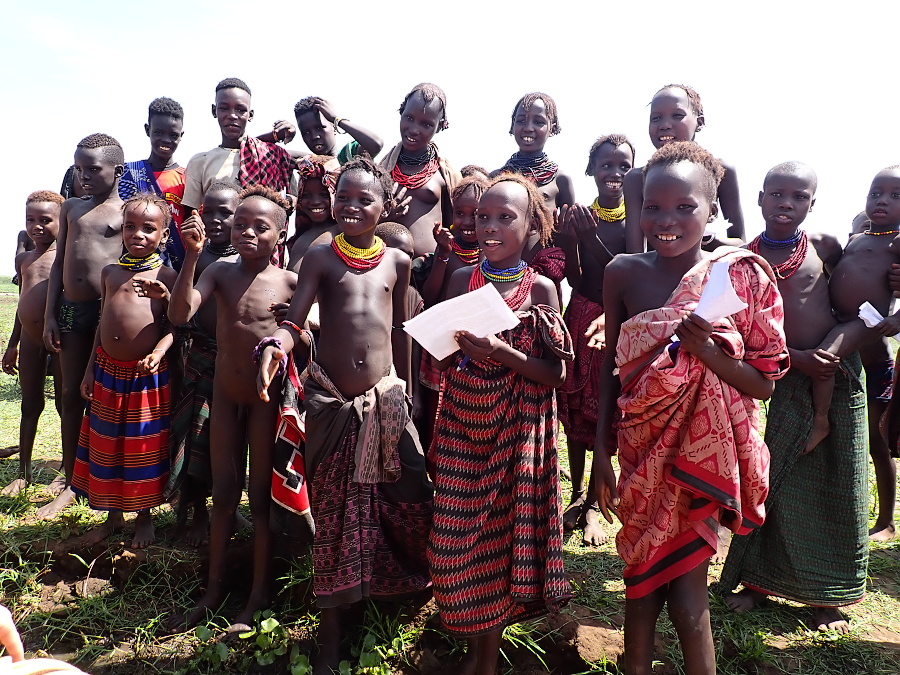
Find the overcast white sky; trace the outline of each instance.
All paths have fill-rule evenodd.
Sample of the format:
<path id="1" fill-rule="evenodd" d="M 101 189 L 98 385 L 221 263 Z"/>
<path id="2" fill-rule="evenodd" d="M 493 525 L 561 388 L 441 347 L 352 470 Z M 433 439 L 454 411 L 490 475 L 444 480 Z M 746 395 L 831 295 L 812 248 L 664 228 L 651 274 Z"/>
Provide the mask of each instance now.
<path id="1" fill-rule="evenodd" d="M 11 273 L 15 235 L 23 226 L 25 196 L 35 189 L 58 189 L 78 140 L 93 132 L 110 133 L 123 144 L 128 162 L 147 157 L 150 148 L 143 132 L 147 104 L 158 95 L 170 96 L 184 105 L 186 134 L 175 159 L 185 166 L 192 154 L 219 144 L 219 130 L 209 111 L 217 81 L 230 75 L 244 79 L 253 90 L 254 135 L 269 129 L 276 118 L 292 119 L 293 104 L 307 94 L 331 99 L 339 114 L 380 132 L 388 147 L 399 140 L 397 107 L 417 82 L 433 81 L 447 90 L 449 129 L 435 138 L 443 153 L 457 168 L 471 162 L 495 169 L 517 148 L 507 133 L 512 106 L 523 93 L 539 90 L 555 97 L 563 133 L 548 142 L 547 153 L 575 178 L 577 200 L 588 204 L 595 196 L 592 180 L 583 176 L 589 146 L 599 134 L 625 132 L 637 147 L 639 165 L 653 152 L 647 133 L 648 103 L 656 89 L 672 81 L 690 84 L 701 94 L 708 124 L 696 140 L 737 167 L 748 234 L 762 229 L 756 199 L 765 172 L 776 163 L 796 158 L 809 164 L 819 173 L 819 194 L 807 226 L 844 236 L 854 215 L 863 208 L 868 184 L 879 168 L 900 163 L 896 134 L 900 96 L 898 84 L 898 2 L 823 3 L 761 0 L 753 2 L 500 2 L 462 0 L 455 2 L 344 1 L 327 3 L 217 0 L 130 3 L 100 0 L 78 3 L 53 0 L 6 7 L 0 29 L 0 53 L 8 98 L 2 115 L 7 161 L 0 164 L 0 190 L 5 208 L 0 237 L 0 273 Z"/>

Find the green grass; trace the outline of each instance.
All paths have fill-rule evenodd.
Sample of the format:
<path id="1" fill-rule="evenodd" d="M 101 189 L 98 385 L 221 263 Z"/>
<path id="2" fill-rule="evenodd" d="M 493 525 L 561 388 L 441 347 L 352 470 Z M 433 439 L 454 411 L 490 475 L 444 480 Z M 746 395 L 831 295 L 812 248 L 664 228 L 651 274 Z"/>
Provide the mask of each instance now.
<path id="1" fill-rule="evenodd" d="M 108 550 L 53 552 L 60 540 L 85 531 L 104 517 L 83 506 L 74 507 L 50 524 L 34 520 L 34 509 L 51 498 L 44 486 L 52 480 L 59 457 L 59 421 L 49 397 L 35 446 L 35 462 L 46 467 L 35 474 L 38 484 L 18 498 L 0 498 L 0 602 L 12 608 L 29 652 L 55 654 L 96 675 L 140 675 L 152 673 L 306 673 L 318 619 L 309 590 L 311 563 L 307 556 L 298 556 L 277 575 L 281 590 L 273 614 L 260 616 L 253 631 L 226 645 L 214 639 L 225 622 L 221 617 L 197 630 L 172 636 L 165 631 L 166 618 L 191 606 L 202 584 L 203 567 L 198 553 L 171 540 L 173 516 L 168 506 L 156 510 L 155 517 L 162 538 L 136 566 L 119 557 L 125 546 L 115 538 Z M 863 601 L 847 609 L 853 630 L 847 637 L 808 630 L 809 608 L 775 600 L 749 615 L 735 616 L 715 595 L 711 599 L 711 614 L 721 675 L 793 673 L 824 675 L 900 673 L 900 543 L 873 546 L 868 591 Z M 421 654 L 430 649 L 443 664 L 452 663 L 463 647 L 439 631 L 432 606 L 399 608 L 368 603 L 349 624 L 343 673 L 414 673 L 426 670 Z M 564 558 L 577 595 L 563 614 L 621 633 L 624 607 L 623 567 L 614 547 L 615 526 L 603 525 L 611 540 L 599 548 L 583 546 L 577 533 L 567 537 Z M 541 660 L 558 673 L 616 673 L 615 656 L 573 666 L 571 646 L 564 661 L 557 644 L 565 641 L 563 632 L 545 621 L 517 626 L 507 631 L 499 673 L 541 670 Z M 0 373 L 0 448 L 18 444 L 19 388 L 15 378 Z M 680 654 L 674 630 L 664 613 L 659 623 L 661 651 L 656 673 L 682 673 Z M 0 336 L 7 340 L 15 312 L 16 288 L 0 276 Z M 90 577 L 113 580 L 109 594 L 82 598 L 74 590 L 75 581 Z M 0 460 L 0 486 L 17 476 L 18 457 Z M 232 617 L 244 599 L 236 593 L 226 606 L 225 614 Z M 564 436 L 560 450 L 561 465 L 567 466 Z M 572 486 L 563 480 L 564 497 L 567 504 Z M 713 565 L 709 580 L 716 581 L 721 568 Z"/>

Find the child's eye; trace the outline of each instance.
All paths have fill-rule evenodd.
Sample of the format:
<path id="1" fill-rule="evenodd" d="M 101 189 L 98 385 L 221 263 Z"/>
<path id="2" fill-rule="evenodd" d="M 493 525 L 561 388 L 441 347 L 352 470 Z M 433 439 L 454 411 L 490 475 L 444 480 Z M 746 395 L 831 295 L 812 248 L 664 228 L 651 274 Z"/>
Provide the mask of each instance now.
<path id="1" fill-rule="evenodd" d="M 480 213 L 476 215 L 476 218 L 479 220 L 488 220 L 488 216 L 485 214 L 480 214 Z"/>
<path id="2" fill-rule="evenodd" d="M 646 204 L 641 208 L 646 211 L 655 211 L 659 208 L 655 205 L 646 205 Z"/>
<path id="3" fill-rule="evenodd" d="M 683 119 L 687 116 L 686 115 L 681 113 L 677 113 L 673 115 L 674 119 L 679 120 Z"/>
<path id="4" fill-rule="evenodd" d="M 780 197 L 782 193 L 774 191 L 770 193 L 770 196 L 775 197 Z"/>
<path id="5" fill-rule="evenodd" d="M 890 196 L 894 199 L 896 199 L 900 198 L 900 193 L 896 192 L 895 192 Z"/>
<path id="6" fill-rule="evenodd" d="M 660 117 L 658 116 L 651 116 L 650 121 L 653 122 L 658 122 L 660 119 Z"/>

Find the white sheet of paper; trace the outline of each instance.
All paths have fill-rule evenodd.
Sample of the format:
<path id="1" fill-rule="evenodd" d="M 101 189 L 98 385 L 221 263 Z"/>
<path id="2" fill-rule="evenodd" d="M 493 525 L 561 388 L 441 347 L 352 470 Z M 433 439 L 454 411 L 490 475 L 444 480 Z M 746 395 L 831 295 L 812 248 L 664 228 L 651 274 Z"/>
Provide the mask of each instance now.
<path id="1" fill-rule="evenodd" d="M 465 330 L 480 338 L 510 329 L 518 325 L 519 320 L 491 283 L 479 289 L 437 304 L 404 323 L 404 330 L 435 358 L 441 360 L 460 349 L 454 337 L 458 331 Z"/>
<path id="2" fill-rule="evenodd" d="M 732 315 L 746 308 L 747 304 L 736 295 L 729 273 L 730 264 L 725 261 L 713 263 L 710 274 L 694 313 L 711 323 L 715 322 Z"/>
<path id="3" fill-rule="evenodd" d="M 858 312 L 858 317 L 865 323 L 868 328 L 873 328 L 881 322 L 884 318 L 876 308 L 867 301 L 860 305 Z M 896 340 L 900 341 L 900 332 L 892 337 Z"/>

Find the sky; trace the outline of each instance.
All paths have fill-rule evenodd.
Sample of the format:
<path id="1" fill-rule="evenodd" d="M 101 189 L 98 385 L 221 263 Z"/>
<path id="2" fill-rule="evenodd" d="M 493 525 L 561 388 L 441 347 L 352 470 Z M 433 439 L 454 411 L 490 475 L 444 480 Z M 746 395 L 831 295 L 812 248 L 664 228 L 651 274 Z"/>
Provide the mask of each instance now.
<path id="1" fill-rule="evenodd" d="M 415 2 L 344 0 L 338 3 L 183 0 L 177 3 L 49 2 L 10 4 L 0 27 L 0 52 L 9 100 L 0 118 L 7 130 L 6 156 L 19 161 L 0 164 L 0 191 L 4 204 L 0 240 L 0 274 L 12 274 L 16 234 L 24 225 L 24 198 L 35 189 L 58 189 L 79 140 L 92 132 L 106 132 L 121 141 L 128 162 L 148 157 L 150 145 L 143 131 L 148 103 L 157 96 L 171 96 L 185 107 L 184 138 L 175 159 L 185 166 L 192 154 L 218 145 L 221 136 L 210 110 L 217 81 L 236 76 L 250 84 L 255 118 L 248 128 L 253 135 L 268 131 L 276 119 L 293 119 L 293 104 L 303 96 L 318 95 L 332 101 L 338 114 L 380 132 L 387 148 L 399 141 L 398 108 L 406 93 L 418 82 L 432 81 L 447 91 L 449 128 L 435 137 L 442 154 L 457 168 L 470 163 L 497 169 L 517 149 L 508 132 L 513 105 L 525 92 L 544 91 L 556 99 L 562 132 L 548 141 L 546 153 L 574 178 L 576 200 L 587 205 L 596 196 L 593 181 L 583 175 L 592 140 L 607 133 L 625 133 L 635 145 L 640 166 L 654 151 L 647 132 L 649 100 L 660 87 L 672 82 L 692 85 L 702 97 L 707 125 L 695 140 L 736 168 L 748 235 L 762 230 L 757 198 L 766 170 L 783 161 L 802 160 L 819 174 L 819 191 L 806 227 L 845 237 L 854 215 L 863 209 L 870 181 L 881 168 L 900 163 L 900 149 L 893 135 L 900 107 L 896 34 L 900 3 L 860 0 L 851 3 L 699 1 L 684 3 L 633 0 L 629 2 Z M 291 146 L 305 150 L 299 135 Z"/>

